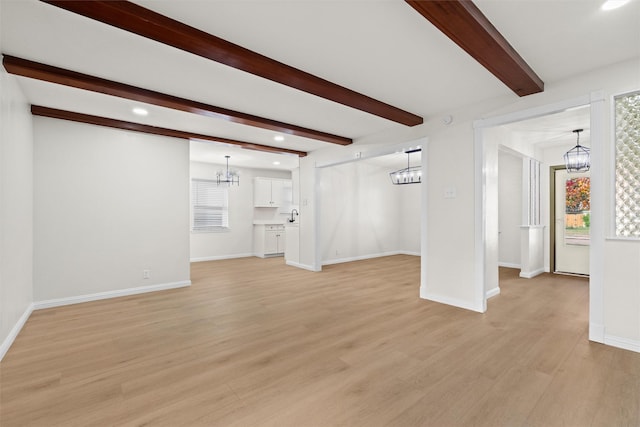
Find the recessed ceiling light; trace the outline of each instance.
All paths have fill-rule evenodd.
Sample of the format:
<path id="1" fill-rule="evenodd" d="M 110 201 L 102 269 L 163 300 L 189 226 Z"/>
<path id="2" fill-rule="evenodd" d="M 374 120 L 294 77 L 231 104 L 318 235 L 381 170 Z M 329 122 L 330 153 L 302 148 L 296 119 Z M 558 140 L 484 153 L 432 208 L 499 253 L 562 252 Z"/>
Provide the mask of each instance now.
<path id="1" fill-rule="evenodd" d="M 280 165 L 280 162 L 279 161 L 275 161 L 274 160 L 273 165 Z"/>
<path id="2" fill-rule="evenodd" d="M 140 107 L 136 107 L 132 110 L 134 114 L 142 116 L 146 116 L 148 115 L 148 111 L 145 109 Z"/>
<path id="3" fill-rule="evenodd" d="M 276 135 L 275 137 L 274 135 L 274 140 L 277 141 L 284 141 L 284 136 L 280 135 Z"/>
<path id="4" fill-rule="evenodd" d="M 616 9 L 624 5 L 630 1 L 631 0 L 607 0 L 601 7 L 601 9 L 606 11 Z"/>

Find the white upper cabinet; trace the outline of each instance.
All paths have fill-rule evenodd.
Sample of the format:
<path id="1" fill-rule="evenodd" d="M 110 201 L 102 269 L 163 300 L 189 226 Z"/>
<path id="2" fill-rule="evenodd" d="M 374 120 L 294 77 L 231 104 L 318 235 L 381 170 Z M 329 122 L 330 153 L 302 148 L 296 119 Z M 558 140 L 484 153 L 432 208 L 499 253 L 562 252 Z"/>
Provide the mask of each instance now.
<path id="1" fill-rule="evenodd" d="M 258 177 L 254 179 L 254 207 L 280 207 L 288 209 L 291 204 L 292 196 L 292 191 L 291 180 L 264 178 Z"/>

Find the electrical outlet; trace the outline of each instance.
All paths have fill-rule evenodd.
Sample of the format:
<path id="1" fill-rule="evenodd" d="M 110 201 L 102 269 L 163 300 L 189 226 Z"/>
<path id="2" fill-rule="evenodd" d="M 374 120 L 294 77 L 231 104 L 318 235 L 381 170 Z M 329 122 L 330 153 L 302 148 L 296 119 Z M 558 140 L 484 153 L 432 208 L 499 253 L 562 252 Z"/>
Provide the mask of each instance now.
<path id="1" fill-rule="evenodd" d="M 146 269 L 144 270 L 143 271 L 143 279 L 150 279 L 151 273 L 151 271 Z"/>

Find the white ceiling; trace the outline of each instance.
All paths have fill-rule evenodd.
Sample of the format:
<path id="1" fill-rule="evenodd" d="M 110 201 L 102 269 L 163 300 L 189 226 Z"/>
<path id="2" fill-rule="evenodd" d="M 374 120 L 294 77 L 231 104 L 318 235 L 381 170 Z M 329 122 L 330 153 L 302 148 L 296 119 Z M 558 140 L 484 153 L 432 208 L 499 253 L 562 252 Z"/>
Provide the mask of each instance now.
<path id="1" fill-rule="evenodd" d="M 590 109 L 588 105 L 580 108 L 574 108 L 566 111 L 535 118 L 525 120 L 501 126 L 509 132 L 510 137 L 515 141 L 535 146 L 542 149 L 552 146 L 564 144 L 568 149 L 575 145 L 577 138 L 573 130 L 580 129 L 584 129 L 580 134 L 580 143 L 586 146 L 590 146 Z"/>
<path id="2" fill-rule="evenodd" d="M 143 0 L 136 3 L 282 62 L 424 117 L 426 121 L 460 107 L 496 97 L 515 95 L 402 0 L 186 0 Z M 316 97 L 109 26 L 35 0 L 2 0 L 1 45 L 3 53 L 116 81 L 356 139 L 403 126 L 390 121 Z M 607 12 L 599 10 L 603 0 L 475 0 L 476 4 L 547 85 L 575 74 L 640 56 L 640 0 L 633 0 L 623 8 Z M 315 151 L 328 143 L 287 135 L 283 142 L 273 141 L 274 132 L 148 105 L 149 115 L 143 118 L 130 114 L 134 102 L 20 77 L 20 84 L 33 104 L 304 151 Z M 274 155 L 236 149 L 231 155 L 240 162 L 243 156 L 266 156 L 261 164 L 272 164 Z M 207 162 L 206 150 L 198 145 L 196 158 Z M 218 149 L 210 158 L 223 155 Z"/>

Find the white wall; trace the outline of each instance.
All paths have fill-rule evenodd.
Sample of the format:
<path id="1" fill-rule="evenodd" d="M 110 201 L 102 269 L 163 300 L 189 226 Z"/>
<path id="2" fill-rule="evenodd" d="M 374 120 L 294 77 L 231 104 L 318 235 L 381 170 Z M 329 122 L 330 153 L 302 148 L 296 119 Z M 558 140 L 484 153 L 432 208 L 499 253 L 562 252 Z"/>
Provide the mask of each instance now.
<path id="1" fill-rule="evenodd" d="M 33 247 L 33 147 L 32 120 L 28 103 L 19 88 L 16 79 L 0 68 L 0 361 L 30 312 L 33 300 L 32 271 Z"/>
<path id="2" fill-rule="evenodd" d="M 389 177 L 390 170 L 395 169 L 364 161 L 359 161 L 321 169 L 320 181 L 320 201 L 321 205 L 320 222 L 322 253 L 322 263 L 326 264 L 398 253 L 419 253 L 420 241 L 420 204 L 419 185 L 410 185 L 396 186 L 391 183 Z"/>
<path id="3" fill-rule="evenodd" d="M 261 177 L 291 179 L 291 172 L 285 171 L 243 168 L 233 168 L 240 173 L 240 185 L 231 187 L 229 191 L 229 230 L 220 232 L 191 232 L 190 245 L 190 256 L 192 261 L 200 261 L 249 256 L 253 255 L 253 219 L 259 219 L 265 220 L 270 219 L 282 220 L 287 216 L 278 213 L 276 208 L 253 208 L 253 191 L 254 177 Z M 226 166 L 207 163 L 191 162 L 191 178 L 216 180 L 216 171 L 223 170 Z"/>
<path id="4" fill-rule="evenodd" d="M 34 300 L 43 301 L 148 286 L 189 283 L 189 147 L 187 141 L 46 118 L 35 118 L 34 175 L 34 242 Z M 151 279 L 142 279 L 145 268 L 151 271 Z"/>
<path id="5" fill-rule="evenodd" d="M 522 221 L 522 158 L 502 150 L 501 149 L 498 154 L 498 196 L 499 206 L 498 210 L 499 222 L 499 264 L 510 267 L 519 268 L 521 262 L 520 257 L 520 237 Z"/>
<path id="6" fill-rule="evenodd" d="M 434 300 L 468 308 L 474 308 L 475 290 L 473 286 L 475 269 L 474 222 L 474 203 L 475 199 L 474 186 L 473 130 L 471 122 L 457 121 L 451 126 L 436 130 L 429 135 L 428 156 L 428 193 L 427 231 L 428 235 L 426 278 L 426 290 L 422 291 L 422 296 Z M 455 190 L 455 198 L 445 198 L 445 190 Z"/>

